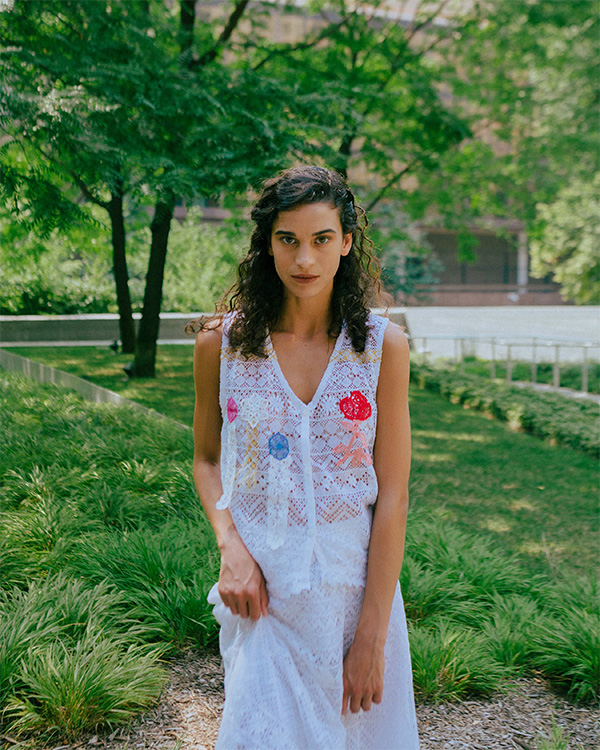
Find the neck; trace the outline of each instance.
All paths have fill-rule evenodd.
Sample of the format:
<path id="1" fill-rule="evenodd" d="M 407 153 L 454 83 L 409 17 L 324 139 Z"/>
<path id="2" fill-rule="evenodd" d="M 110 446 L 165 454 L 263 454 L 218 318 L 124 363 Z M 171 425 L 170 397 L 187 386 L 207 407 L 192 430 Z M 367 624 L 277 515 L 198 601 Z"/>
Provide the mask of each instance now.
<path id="1" fill-rule="evenodd" d="M 281 314 L 275 330 L 279 332 L 289 333 L 299 338 L 310 339 L 323 334 L 327 335 L 331 322 L 330 299 L 325 304 L 319 300 L 306 300 L 295 298 L 288 298 L 284 302 Z"/>

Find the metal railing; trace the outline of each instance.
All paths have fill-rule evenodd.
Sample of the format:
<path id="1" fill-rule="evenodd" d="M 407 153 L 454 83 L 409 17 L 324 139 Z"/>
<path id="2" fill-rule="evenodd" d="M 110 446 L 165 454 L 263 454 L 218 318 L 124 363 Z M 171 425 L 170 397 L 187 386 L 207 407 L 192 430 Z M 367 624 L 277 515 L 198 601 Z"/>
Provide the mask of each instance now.
<path id="1" fill-rule="evenodd" d="M 580 350 L 581 356 L 576 362 L 581 365 L 582 393 L 589 393 L 589 369 L 592 362 L 590 354 L 593 349 L 600 353 L 600 343 L 596 342 L 558 339 L 548 339 L 541 337 L 497 337 L 466 335 L 441 335 L 409 336 L 415 351 L 423 355 L 425 361 L 430 353 L 427 347 L 429 341 L 453 341 L 454 359 L 463 370 L 465 358 L 472 353 L 476 345 L 490 346 L 489 366 L 491 379 L 496 379 L 498 362 L 505 362 L 507 382 L 512 382 L 515 363 L 529 362 L 531 367 L 531 383 L 538 383 L 538 365 L 550 362 L 553 367 L 552 386 L 559 389 L 561 378 L 561 366 L 567 363 L 561 359 L 561 349 Z M 514 354 L 520 349 L 523 354 L 518 359 Z M 572 358 L 569 364 L 574 364 Z"/>

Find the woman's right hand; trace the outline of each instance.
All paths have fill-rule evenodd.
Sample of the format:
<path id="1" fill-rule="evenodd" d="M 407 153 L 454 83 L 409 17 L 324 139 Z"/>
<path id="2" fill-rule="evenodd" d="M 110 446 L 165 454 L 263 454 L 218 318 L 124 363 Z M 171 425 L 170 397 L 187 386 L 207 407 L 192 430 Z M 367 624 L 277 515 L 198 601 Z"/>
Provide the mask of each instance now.
<path id="1" fill-rule="evenodd" d="M 262 616 L 267 616 L 268 595 L 264 576 L 259 566 L 246 548 L 235 527 L 231 527 L 220 546 L 221 554 L 221 567 L 218 585 L 219 594 L 224 604 L 230 609 L 233 614 L 256 621 Z"/>

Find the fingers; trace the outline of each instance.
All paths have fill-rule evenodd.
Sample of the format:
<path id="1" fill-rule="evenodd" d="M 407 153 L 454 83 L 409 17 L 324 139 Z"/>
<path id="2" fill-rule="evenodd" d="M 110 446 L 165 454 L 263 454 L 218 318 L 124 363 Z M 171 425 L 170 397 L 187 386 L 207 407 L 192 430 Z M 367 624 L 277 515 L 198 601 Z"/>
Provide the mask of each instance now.
<path id="1" fill-rule="evenodd" d="M 342 715 L 345 715 L 347 713 L 348 705 L 349 698 L 350 696 L 348 688 L 345 685 L 344 688 L 342 703 Z"/>
<path id="2" fill-rule="evenodd" d="M 353 694 L 350 699 L 350 709 L 352 713 L 358 713 L 361 707 L 362 699 L 362 695 L 357 694 Z"/>
<path id="3" fill-rule="evenodd" d="M 258 587 L 252 586 L 246 591 L 238 593 L 221 594 L 221 598 L 223 602 L 230 610 L 232 614 L 240 616 L 245 619 L 249 617 L 254 621 L 259 620 L 261 616 L 267 616 L 269 599 L 264 579 Z"/>
<path id="4" fill-rule="evenodd" d="M 344 690 L 342 700 L 342 715 L 346 714 L 349 708 L 352 713 L 358 713 L 361 708 L 365 711 L 369 711 L 372 707 L 373 703 L 377 704 L 381 703 L 382 697 L 382 689 L 373 689 L 370 685 L 363 688 L 352 688 L 349 682 L 344 681 Z"/>
<path id="5" fill-rule="evenodd" d="M 268 613 L 268 607 L 269 599 L 264 579 L 263 579 L 259 590 L 260 596 L 260 602 L 261 614 L 266 617 Z"/>
<path id="6" fill-rule="evenodd" d="M 256 591 L 252 591 L 247 601 L 249 613 L 250 618 L 254 621 L 260 619 L 262 607 L 261 598 L 260 588 L 257 588 Z"/>

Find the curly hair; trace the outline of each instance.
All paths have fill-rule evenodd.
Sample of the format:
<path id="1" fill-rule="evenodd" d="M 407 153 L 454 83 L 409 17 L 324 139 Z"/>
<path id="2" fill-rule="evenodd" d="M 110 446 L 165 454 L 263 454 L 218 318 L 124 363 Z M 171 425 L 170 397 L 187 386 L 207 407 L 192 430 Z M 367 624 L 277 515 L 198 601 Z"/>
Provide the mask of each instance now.
<path id="1" fill-rule="evenodd" d="M 342 256 L 338 270 L 334 278 L 330 307 L 331 320 L 328 332 L 331 337 L 338 338 L 344 321 L 355 352 L 364 352 L 368 330 L 367 322 L 370 304 L 379 299 L 381 292 L 379 261 L 372 251 L 372 243 L 364 233 L 369 222 L 363 209 L 355 203 L 354 195 L 341 174 L 319 166 L 301 166 L 285 170 L 265 182 L 260 197 L 251 212 L 251 218 L 255 225 L 248 254 L 238 267 L 237 281 L 216 306 L 214 317 L 191 320 L 185 328 L 187 334 L 206 328 L 208 322 L 222 317 L 229 312 L 237 312 L 229 329 L 229 345 L 247 358 L 251 356 L 267 357 L 265 346 L 267 336 L 275 327 L 280 318 L 284 300 L 284 286 L 276 272 L 273 258 L 269 253 L 273 225 L 280 212 L 292 210 L 305 204 L 326 203 L 338 210 L 343 234 L 352 234 L 352 246 L 347 256 Z"/>

